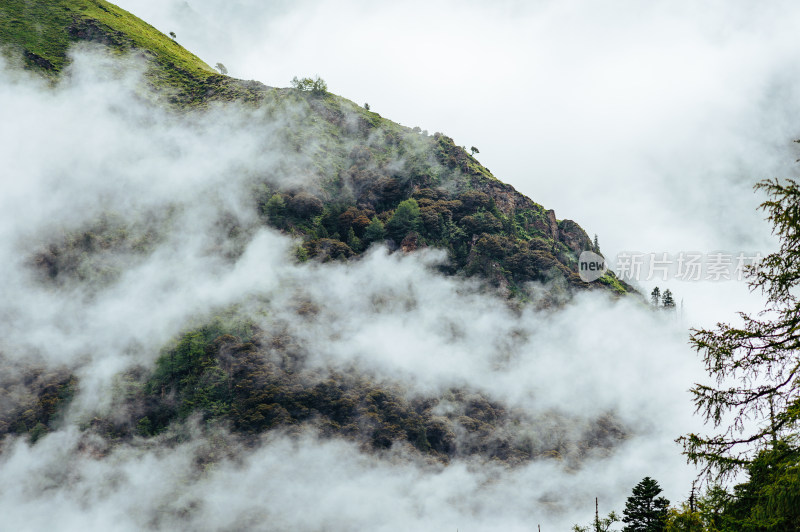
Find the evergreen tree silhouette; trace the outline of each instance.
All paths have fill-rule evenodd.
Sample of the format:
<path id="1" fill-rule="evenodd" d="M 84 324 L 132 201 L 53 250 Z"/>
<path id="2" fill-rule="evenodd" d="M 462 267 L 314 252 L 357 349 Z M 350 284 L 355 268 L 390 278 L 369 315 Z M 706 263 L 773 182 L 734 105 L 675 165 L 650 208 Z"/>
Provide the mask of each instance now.
<path id="1" fill-rule="evenodd" d="M 631 496 L 627 499 L 624 511 L 623 522 L 627 523 L 622 532 L 662 532 L 666 530 L 666 523 L 669 501 L 663 497 L 657 497 L 663 491 L 656 481 L 650 477 L 646 477 L 633 488 Z"/>
<path id="2" fill-rule="evenodd" d="M 661 294 L 660 289 L 656 286 L 651 293 L 651 304 L 656 308 L 660 306 Z"/>
<path id="3" fill-rule="evenodd" d="M 669 311 L 673 311 L 676 305 L 674 299 L 670 290 L 666 289 L 663 293 L 662 298 L 662 309 Z"/>

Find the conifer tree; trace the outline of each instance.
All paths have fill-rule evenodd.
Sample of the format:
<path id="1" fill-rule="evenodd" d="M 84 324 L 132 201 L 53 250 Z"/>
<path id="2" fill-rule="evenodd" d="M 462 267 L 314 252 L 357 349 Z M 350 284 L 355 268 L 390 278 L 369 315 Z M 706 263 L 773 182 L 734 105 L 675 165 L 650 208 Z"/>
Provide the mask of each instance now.
<path id="1" fill-rule="evenodd" d="M 367 227 L 364 234 L 364 242 L 369 243 L 383 241 L 386 236 L 386 231 L 383 223 L 375 215 L 371 222 Z"/>
<path id="2" fill-rule="evenodd" d="M 798 424 L 800 413 L 800 290 L 800 184 L 792 179 L 782 183 L 776 179 L 763 181 L 756 185 L 756 189 L 766 191 L 770 198 L 761 205 L 780 242 L 779 250 L 767 256 L 757 267 L 746 270 L 751 290 L 761 290 L 767 297 L 766 308 L 756 316 L 740 313 L 743 326 L 720 324 L 713 330 L 695 330 L 691 339 L 693 346 L 702 354 L 708 372 L 717 382 L 717 386 L 696 383 L 692 390 L 697 411 L 720 433 L 708 435 L 689 434 L 680 438 L 689 461 L 703 466 L 703 472 L 718 477 L 733 474 L 751 465 L 763 450 L 785 445 L 788 453 L 798 453 Z"/>
<path id="3" fill-rule="evenodd" d="M 363 251 L 363 244 L 361 240 L 356 235 L 352 227 L 349 227 L 347 235 L 347 240 L 346 242 L 351 249 L 357 253 Z"/>
<path id="4" fill-rule="evenodd" d="M 418 230 L 420 222 L 420 209 L 415 199 L 408 199 L 399 204 L 392 217 L 386 225 L 386 229 L 389 236 L 399 242 L 410 232 Z"/>
<path id="5" fill-rule="evenodd" d="M 286 211 L 286 204 L 282 195 L 276 193 L 267 201 L 263 208 L 263 212 L 274 226 L 281 228 L 285 219 Z"/>
<path id="6" fill-rule="evenodd" d="M 660 304 L 661 297 L 661 293 L 659 288 L 656 286 L 653 290 L 650 295 L 651 297 L 651 303 L 653 307 L 658 308 Z"/>
<path id="7" fill-rule="evenodd" d="M 623 528 L 623 532 L 662 532 L 666 530 L 666 521 L 668 513 L 669 501 L 663 497 L 658 497 L 662 490 L 656 481 L 650 477 L 646 477 L 633 488 L 631 496 L 627 499 L 622 521 L 628 524 Z"/>
<path id="8" fill-rule="evenodd" d="M 669 311 L 673 311 L 676 305 L 671 292 L 669 289 L 665 289 L 662 296 L 662 306 L 663 310 Z"/>

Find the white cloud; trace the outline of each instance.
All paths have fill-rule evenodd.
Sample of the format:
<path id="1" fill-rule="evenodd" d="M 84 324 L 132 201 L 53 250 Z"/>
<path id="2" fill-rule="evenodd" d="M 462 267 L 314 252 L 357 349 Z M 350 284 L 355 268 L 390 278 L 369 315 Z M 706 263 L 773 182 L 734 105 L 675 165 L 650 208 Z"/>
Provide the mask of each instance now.
<path id="1" fill-rule="evenodd" d="M 529 530 L 531 526 L 563 530 L 576 521 L 590 521 L 593 497 L 599 495 L 602 509 L 619 502 L 607 494 L 628 489 L 641 478 L 625 470 L 632 464 L 650 470 L 661 455 L 647 445 L 631 446 L 610 460 L 593 462 L 591 470 L 565 472 L 557 461 L 534 462 L 511 470 L 492 463 L 457 462 L 446 467 L 426 464 L 399 449 L 379 460 L 360 452 L 354 444 L 338 440 L 321 441 L 308 433 L 292 439 L 274 432 L 252 450 L 238 452 L 236 460 L 223 459 L 199 475 L 193 462 L 210 454 L 224 455 L 235 444 L 220 436 L 154 449 L 140 443 L 116 445 L 100 458 L 104 445 L 71 430 L 50 434 L 33 447 L 17 441 L 0 456 L 0 491 L 5 523 L 17 529 L 44 530 L 57 526 L 61 530 L 121 530 L 190 528 L 194 530 L 246 529 L 347 530 L 440 530 L 444 528 L 479 530 Z"/>

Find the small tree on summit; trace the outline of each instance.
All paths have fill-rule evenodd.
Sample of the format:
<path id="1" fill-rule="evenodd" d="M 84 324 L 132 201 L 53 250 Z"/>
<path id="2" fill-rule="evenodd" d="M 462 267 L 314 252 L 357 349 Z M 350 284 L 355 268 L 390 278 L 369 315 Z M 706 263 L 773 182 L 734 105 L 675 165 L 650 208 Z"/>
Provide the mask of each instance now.
<path id="1" fill-rule="evenodd" d="M 219 62 L 215 64 L 215 68 L 223 75 L 227 75 L 228 74 L 228 70 L 225 66 L 225 65 Z"/>
<path id="2" fill-rule="evenodd" d="M 633 488 L 631 496 L 627 499 L 625 508 L 623 512 L 623 522 L 627 523 L 622 532 L 664 532 L 666 528 L 666 521 L 668 513 L 669 501 L 663 497 L 657 497 L 663 491 L 656 481 L 650 477 L 646 477 Z"/>
<path id="3" fill-rule="evenodd" d="M 476 154 L 480 153 L 480 151 L 474 146 L 473 145 L 470 149 L 471 152 L 473 156 Z"/>
<path id="4" fill-rule="evenodd" d="M 327 83 L 317 75 L 314 79 L 307 77 L 299 79 L 295 76 L 291 81 L 292 87 L 301 91 L 310 92 L 315 95 L 323 95 L 327 93 Z"/>

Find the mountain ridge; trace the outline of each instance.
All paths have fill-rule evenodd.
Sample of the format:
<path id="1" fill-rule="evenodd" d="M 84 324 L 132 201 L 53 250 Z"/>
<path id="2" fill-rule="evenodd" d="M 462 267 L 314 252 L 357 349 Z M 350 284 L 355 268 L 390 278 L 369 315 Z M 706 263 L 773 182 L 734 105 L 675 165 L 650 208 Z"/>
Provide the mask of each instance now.
<path id="1" fill-rule="evenodd" d="M 345 261 L 365 256 L 373 243 L 408 254 L 425 247 L 446 249 L 450 260 L 437 267 L 445 274 L 475 278 L 512 303 L 558 306 L 576 292 L 601 289 L 617 297 L 636 292 L 609 272 L 596 283 L 584 283 L 577 274 L 577 256 L 588 249 L 599 253 L 586 233 L 575 221 L 563 220 L 497 178 L 472 155 L 446 135 L 405 127 L 332 93 L 276 88 L 223 76 L 143 21 L 103 0 L 60 0 L 48 3 L 13 0 L 0 9 L 0 43 L 28 69 L 42 73 L 56 85 L 69 67 L 69 45 L 88 41 L 116 53 L 145 58 L 150 66 L 145 76 L 155 106 L 164 105 L 175 116 L 206 112 L 227 105 L 244 106 L 259 126 L 278 121 L 273 137 L 279 152 L 293 156 L 246 179 L 259 226 L 269 226 L 300 241 L 294 250 L 296 261 Z M 593 449 L 608 450 L 625 439 L 627 431 L 608 414 L 593 420 L 571 441 L 533 441 L 526 433 L 569 422 L 556 411 L 537 419 L 493 401 L 477 390 L 452 388 L 443 397 L 427 396 L 408 399 L 395 387 L 355 368 L 327 376 L 305 368 L 309 349 L 277 325 L 272 330 L 223 308 L 209 323 L 185 332 L 161 351 L 154 368 L 137 367 L 120 374 L 118 410 L 127 414 L 92 419 L 87 425 L 113 441 L 158 437 L 198 415 L 205 421 L 222 423 L 244 437 L 272 429 L 316 424 L 322 434 L 340 434 L 363 442 L 368 449 L 382 450 L 399 441 L 439 460 L 475 455 L 515 463 L 547 456 L 579 459 Z M 95 291 L 114 283 L 122 273 L 107 261 L 109 254 L 144 258 L 156 248 L 172 214 L 166 212 L 133 221 L 106 216 L 41 245 L 27 260 L 42 285 L 54 290 L 79 286 Z M 55 370 L 33 367 L 19 371 L 32 385 L 19 395 L 16 381 L 3 386 L 14 391 L 12 406 L 0 419 L 0 434 L 28 434 L 33 441 L 54 428 L 81 383 L 69 368 Z M 232 215 L 218 221 L 225 240 L 216 251 L 232 262 L 239 258 L 257 227 Z M 314 317 L 314 306 L 298 302 L 297 315 Z M 548 288 L 534 298 L 528 286 L 540 282 Z M 438 415 L 437 404 L 457 404 L 447 415 Z"/>
<path id="2" fill-rule="evenodd" d="M 104 0 L 61 0 L 45 3 L 14 0 L 0 10 L 0 42 L 23 56 L 27 67 L 57 76 L 68 64 L 68 46 L 78 42 L 99 43 L 119 53 L 136 52 L 144 56 L 153 66 L 148 72 L 148 80 L 156 92 L 170 94 L 169 103 L 180 108 L 202 107 L 216 101 L 237 101 L 256 106 L 268 105 L 287 99 L 297 101 L 298 91 L 294 89 L 276 89 L 258 82 L 238 80 L 219 74 L 176 42 L 133 15 Z M 529 241 L 538 235 L 551 243 L 549 251 L 546 243 L 537 243 L 535 251 L 548 253 L 552 256 L 517 257 L 519 279 L 504 275 L 513 284 L 527 276 L 544 280 L 538 273 L 543 267 L 559 269 L 572 287 L 588 288 L 575 275 L 576 255 L 585 250 L 597 251 L 583 229 L 571 220 L 557 220 L 552 210 L 547 210 L 498 179 L 476 159 L 446 136 L 438 133 L 431 138 L 419 131 L 392 122 L 341 97 L 327 93 L 322 96 L 302 93 L 311 112 L 333 126 L 332 131 L 322 131 L 322 138 L 338 133 L 368 133 L 377 128 L 389 133 L 387 143 L 398 143 L 417 135 L 428 141 L 427 150 L 433 152 L 439 164 L 460 175 L 461 187 L 486 193 L 505 217 L 514 219 L 510 223 L 521 223 L 523 231 L 516 231 L 507 224 L 503 230 L 513 238 Z M 340 174 L 358 166 L 360 156 L 347 155 L 350 160 L 324 160 L 321 164 L 335 167 Z M 596 284 L 619 293 L 631 292 L 631 288 L 609 273 Z M 415 183 L 413 175 L 402 199 L 409 199 L 410 192 L 439 185 L 429 174 Z M 451 215 L 453 211 L 439 204 L 422 206 L 430 213 Z M 472 271 L 480 270 L 492 277 L 491 267 L 473 265 Z M 367 215 L 374 211 L 375 203 L 366 201 Z M 489 229 L 488 234 L 492 234 L 492 228 L 477 224 L 476 230 Z M 495 254 L 504 253 L 494 242 Z M 338 240 L 347 244 L 345 235 L 340 234 Z M 30 18 L 36 16 L 37 24 L 31 24 Z M 475 240 L 468 246 L 474 249 Z"/>

